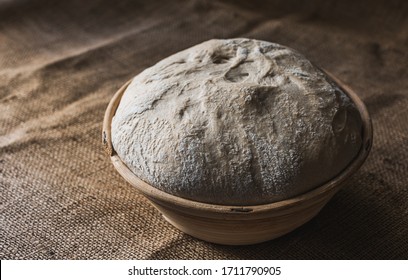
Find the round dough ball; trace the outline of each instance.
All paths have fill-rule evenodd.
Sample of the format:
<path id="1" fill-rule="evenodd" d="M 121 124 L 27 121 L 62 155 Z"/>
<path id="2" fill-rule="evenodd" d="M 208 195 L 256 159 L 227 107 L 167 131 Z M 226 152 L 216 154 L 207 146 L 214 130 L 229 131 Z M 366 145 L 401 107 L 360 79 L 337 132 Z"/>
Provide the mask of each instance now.
<path id="1" fill-rule="evenodd" d="M 280 201 L 306 192 L 321 185 L 339 174 L 357 155 L 362 143 L 362 121 L 359 113 L 349 97 L 324 73 L 298 52 L 284 46 L 263 41 L 247 39 L 231 39 L 227 40 L 210 40 L 170 56 L 136 76 L 124 93 L 112 122 L 112 144 L 121 159 L 138 177 L 162 191 L 181 197 L 206 203 L 228 205 L 256 205 Z"/>

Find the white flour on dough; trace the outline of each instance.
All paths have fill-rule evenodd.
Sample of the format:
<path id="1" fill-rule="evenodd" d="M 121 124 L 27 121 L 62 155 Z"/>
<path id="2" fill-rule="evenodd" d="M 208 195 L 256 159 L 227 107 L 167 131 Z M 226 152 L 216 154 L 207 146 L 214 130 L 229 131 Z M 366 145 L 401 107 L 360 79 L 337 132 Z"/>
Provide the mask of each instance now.
<path id="1" fill-rule="evenodd" d="M 170 56 L 136 76 L 124 94 L 112 123 L 112 142 L 115 150 L 126 165 L 139 177 L 156 188 L 177 196 L 208 203 L 230 205 L 256 205 L 282 200 L 307 192 L 336 176 L 352 161 L 359 151 L 362 139 L 361 131 L 362 123 L 359 113 L 349 97 L 320 70 L 299 53 L 287 47 L 263 41 L 244 39 L 211 40 Z"/>

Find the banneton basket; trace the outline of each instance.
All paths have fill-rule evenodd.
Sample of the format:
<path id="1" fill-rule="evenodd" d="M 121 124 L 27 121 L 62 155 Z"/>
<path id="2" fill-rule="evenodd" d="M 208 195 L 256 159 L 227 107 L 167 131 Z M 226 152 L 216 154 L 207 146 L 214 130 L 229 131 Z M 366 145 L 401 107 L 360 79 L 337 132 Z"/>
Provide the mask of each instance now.
<path id="1" fill-rule="evenodd" d="M 310 191 L 292 198 L 268 204 L 248 206 L 231 206 L 203 203 L 175 196 L 162 191 L 141 180 L 124 164 L 112 147 L 111 138 L 111 122 L 122 96 L 130 81 L 121 87 L 112 98 L 105 113 L 103 125 L 103 145 L 113 164 L 122 177 L 144 195 L 161 213 L 168 222 L 185 233 L 200 239 L 218 244 L 233 245 L 255 244 L 276 238 L 290 232 L 313 218 L 341 187 L 350 176 L 358 170 L 368 155 L 372 145 L 372 127 L 371 120 L 364 104 L 352 90 L 332 75 L 326 72 L 343 90 L 354 102 L 360 113 L 363 123 L 362 135 L 363 143 L 358 155 L 341 173 L 324 184 Z"/>

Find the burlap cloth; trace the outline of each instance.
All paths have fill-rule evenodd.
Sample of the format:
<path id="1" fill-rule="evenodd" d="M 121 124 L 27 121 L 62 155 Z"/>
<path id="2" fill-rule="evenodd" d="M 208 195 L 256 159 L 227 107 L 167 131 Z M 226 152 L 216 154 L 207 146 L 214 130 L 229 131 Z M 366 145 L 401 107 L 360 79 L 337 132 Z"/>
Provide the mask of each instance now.
<path id="1" fill-rule="evenodd" d="M 0 259 L 263 259 L 361 259 L 408 258 L 408 55 L 408 1 L 304 1 L 301 5 L 294 1 L 57 1 L 34 0 L 30 1 L 0 1 Z M 209 38 L 247 37 L 277 42 L 297 49 L 317 64 L 333 73 L 352 87 L 365 102 L 373 119 L 374 141 L 372 152 L 364 166 L 312 221 L 284 237 L 258 245 L 235 247 L 215 245 L 198 240 L 182 233 L 165 222 L 154 208 L 115 171 L 101 144 L 101 127 L 104 111 L 111 97 L 121 85 L 148 66 L 173 53 L 208 39 Z"/>

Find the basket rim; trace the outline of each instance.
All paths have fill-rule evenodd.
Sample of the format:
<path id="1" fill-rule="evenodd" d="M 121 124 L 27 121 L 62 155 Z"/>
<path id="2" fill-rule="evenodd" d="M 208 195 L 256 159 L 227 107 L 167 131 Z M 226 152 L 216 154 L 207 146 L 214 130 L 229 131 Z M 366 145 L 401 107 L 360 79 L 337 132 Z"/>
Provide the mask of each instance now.
<path id="1" fill-rule="evenodd" d="M 157 203 L 164 202 L 186 209 L 207 211 L 214 213 L 229 213 L 233 212 L 238 215 L 246 215 L 267 212 L 273 210 L 282 209 L 302 204 L 304 202 L 325 197 L 336 192 L 344 181 L 359 169 L 366 159 L 371 149 L 373 134 L 372 122 L 366 107 L 362 101 L 354 91 L 328 71 L 322 69 L 351 99 L 356 106 L 361 116 L 363 126 L 362 133 L 362 144 L 359 152 L 349 165 L 333 178 L 319 186 L 302 194 L 280 201 L 270 203 L 254 205 L 224 205 L 201 202 L 180 197 L 170 194 L 158 189 L 137 177 L 127 166 L 121 159 L 113 148 L 111 141 L 111 122 L 123 94 L 133 79 L 125 83 L 115 94 L 110 101 L 104 115 L 102 135 L 102 143 L 115 168 L 125 180 L 150 199 Z"/>

